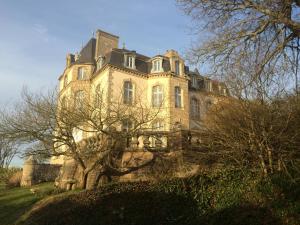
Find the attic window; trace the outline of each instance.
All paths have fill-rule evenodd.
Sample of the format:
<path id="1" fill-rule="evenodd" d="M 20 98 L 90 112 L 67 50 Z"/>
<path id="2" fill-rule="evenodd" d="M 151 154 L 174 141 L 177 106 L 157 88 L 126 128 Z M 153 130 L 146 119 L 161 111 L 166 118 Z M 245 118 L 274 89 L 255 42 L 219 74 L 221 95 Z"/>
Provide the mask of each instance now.
<path id="1" fill-rule="evenodd" d="M 135 69 L 135 56 L 131 55 L 125 55 L 125 67 L 133 69 Z"/>
<path id="2" fill-rule="evenodd" d="M 180 65 L 179 60 L 176 60 L 175 63 L 175 73 L 176 75 L 180 75 Z"/>
<path id="3" fill-rule="evenodd" d="M 160 72 L 164 71 L 162 69 L 162 59 L 156 59 L 152 61 L 152 68 L 151 72 Z"/>
<path id="4" fill-rule="evenodd" d="M 206 91 L 211 92 L 212 92 L 212 84 L 211 80 L 207 80 L 206 79 L 205 84 Z"/>
<path id="5" fill-rule="evenodd" d="M 85 69 L 83 67 L 79 67 L 78 70 L 78 74 L 77 79 L 80 80 L 84 80 L 85 78 Z"/>
<path id="6" fill-rule="evenodd" d="M 191 81 L 192 87 L 196 88 L 198 86 L 197 83 L 197 78 L 195 76 L 191 76 Z"/>

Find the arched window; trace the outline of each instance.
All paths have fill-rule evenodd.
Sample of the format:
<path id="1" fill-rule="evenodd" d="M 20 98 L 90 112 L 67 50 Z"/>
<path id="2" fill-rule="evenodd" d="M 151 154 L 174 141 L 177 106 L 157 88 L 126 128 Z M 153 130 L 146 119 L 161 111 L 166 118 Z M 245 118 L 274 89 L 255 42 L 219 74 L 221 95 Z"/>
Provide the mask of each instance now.
<path id="1" fill-rule="evenodd" d="M 82 90 L 80 90 L 76 92 L 75 95 L 75 108 L 77 109 L 81 109 L 83 106 L 85 96 L 85 92 Z"/>
<path id="2" fill-rule="evenodd" d="M 78 74 L 77 79 L 80 80 L 84 80 L 86 78 L 85 75 L 85 69 L 83 67 L 79 67 L 78 70 Z"/>
<path id="3" fill-rule="evenodd" d="M 129 104 L 131 105 L 133 101 L 133 85 L 131 81 L 125 81 L 123 85 L 123 103 L 125 104 Z"/>
<path id="4" fill-rule="evenodd" d="M 157 85 L 152 88 L 152 103 L 153 107 L 158 107 L 162 106 L 163 98 L 163 93 L 162 86 L 158 85 Z"/>
<path id="5" fill-rule="evenodd" d="M 195 98 L 192 98 L 191 101 L 191 115 L 192 119 L 198 120 L 199 118 L 200 120 L 200 109 L 199 100 Z"/>
<path id="6" fill-rule="evenodd" d="M 175 107 L 177 108 L 181 108 L 182 106 L 182 99 L 181 92 L 181 88 L 177 86 L 176 88 L 175 86 Z"/>

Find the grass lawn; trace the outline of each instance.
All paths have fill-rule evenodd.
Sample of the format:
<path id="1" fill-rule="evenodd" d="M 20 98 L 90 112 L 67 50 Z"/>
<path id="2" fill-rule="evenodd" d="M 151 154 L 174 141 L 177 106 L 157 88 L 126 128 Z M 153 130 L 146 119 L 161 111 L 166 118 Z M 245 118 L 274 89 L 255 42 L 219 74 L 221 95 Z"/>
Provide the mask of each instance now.
<path id="1" fill-rule="evenodd" d="M 53 183 L 43 183 L 29 188 L 17 187 L 19 188 L 5 189 L 4 183 L 0 183 L 0 225 L 10 225 L 15 223 L 19 217 L 32 207 L 34 203 L 51 193 L 54 189 Z M 31 188 L 33 188 L 37 191 L 35 194 L 30 191 Z"/>

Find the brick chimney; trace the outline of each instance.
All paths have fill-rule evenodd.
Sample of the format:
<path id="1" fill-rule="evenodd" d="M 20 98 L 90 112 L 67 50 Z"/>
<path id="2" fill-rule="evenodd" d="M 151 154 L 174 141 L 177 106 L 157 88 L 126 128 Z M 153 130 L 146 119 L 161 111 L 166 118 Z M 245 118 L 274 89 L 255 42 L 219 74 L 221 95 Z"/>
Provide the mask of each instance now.
<path id="1" fill-rule="evenodd" d="M 119 37 L 115 35 L 99 30 L 97 30 L 96 33 L 96 44 L 95 59 L 98 60 L 96 59 L 100 56 L 104 56 L 114 48 L 118 48 Z"/>

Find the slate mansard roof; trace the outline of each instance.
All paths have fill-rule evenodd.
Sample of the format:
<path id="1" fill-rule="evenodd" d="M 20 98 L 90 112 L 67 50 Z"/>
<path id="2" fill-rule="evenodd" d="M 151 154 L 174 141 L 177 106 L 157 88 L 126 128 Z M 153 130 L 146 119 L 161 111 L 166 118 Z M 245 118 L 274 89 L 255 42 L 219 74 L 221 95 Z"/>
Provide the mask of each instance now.
<path id="1" fill-rule="evenodd" d="M 135 62 L 136 70 L 139 72 L 147 74 L 150 73 L 152 65 L 151 62 L 151 57 L 146 56 L 127 49 L 125 49 L 113 48 L 109 53 L 104 56 L 104 65 L 109 64 L 125 68 L 124 63 L 124 55 L 129 54 L 135 55 Z M 77 60 L 73 59 L 71 64 L 86 64 L 84 63 L 92 64 L 96 65 L 95 55 L 96 45 L 96 40 L 95 38 L 91 38 L 87 44 L 83 47 L 79 54 L 79 56 Z M 167 72 L 171 70 L 170 62 L 168 58 L 164 56 L 159 55 L 152 58 L 158 57 L 162 57 L 163 59 L 163 63 L 162 65 L 165 72 Z"/>
<path id="2" fill-rule="evenodd" d="M 151 74 L 152 64 L 151 60 L 160 57 L 163 61 L 162 65 L 164 72 L 168 72 L 171 70 L 170 61 L 168 57 L 162 55 L 158 55 L 153 57 L 149 57 L 130 50 L 126 49 L 113 48 L 113 49 L 103 56 L 104 60 L 102 66 L 109 64 L 117 67 L 127 69 L 131 69 L 126 67 L 124 62 L 125 58 L 125 55 L 135 55 L 135 71 L 145 74 Z M 77 60 L 75 60 L 76 57 L 72 54 L 71 57 L 72 64 L 93 64 L 96 68 L 96 55 L 95 57 L 96 51 L 96 38 L 91 38 L 88 42 L 82 49 L 79 54 Z M 222 82 L 212 80 L 201 75 L 198 70 L 190 71 L 188 66 L 184 66 L 184 73 L 190 77 L 197 77 L 197 87 L 195 87 L 191 84 L 191 80 L 188 81 L 189 90 L 205 90 L 205 80 L 210 80 L 212 83 L 212 88 L 213 92 L 218 92 L 218 86 L 220 85 L 226 88 L 226 85 Z"/>

